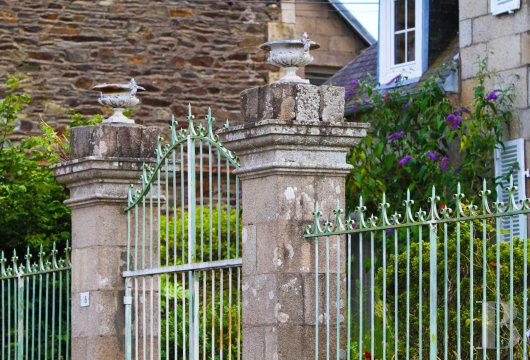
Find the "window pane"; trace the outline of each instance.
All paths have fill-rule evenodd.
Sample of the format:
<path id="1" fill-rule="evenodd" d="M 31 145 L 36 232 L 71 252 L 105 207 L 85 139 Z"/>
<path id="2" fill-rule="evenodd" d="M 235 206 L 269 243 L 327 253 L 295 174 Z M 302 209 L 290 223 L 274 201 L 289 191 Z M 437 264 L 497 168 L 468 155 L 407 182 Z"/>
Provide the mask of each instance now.
<path id="1" fill-rule="evenodd" d="M 407 13 L 407 28 L 414 28 L 415 26 L 415 0 L 408 0 L 407 8 L 408 6 Z"/>
<path id="2" fill-rule="evenodd" d="M 397 31 L 405 29 L 405 13 L 406 1 L 408 0 L 395 0 L 394 2 L 395 6 L 394 11 L 395 9 L 395 27 L 394 31 Z M 413 0 L 409 2 L 414 2 L 414 0 Z"/>
<path id="3" fill-rule="evenodd" d="M 415 60 L 415 31 L 411 31 L 407 33 L 407 61 L 410 62 Z"/>
<path id="4" fill-rule="evenodd" d="M 405 62 L 405 33 L 401 33 L 403 34 L 399 34 L 395 35 L 395 49 L 394 64 L 400 64 Z"/>

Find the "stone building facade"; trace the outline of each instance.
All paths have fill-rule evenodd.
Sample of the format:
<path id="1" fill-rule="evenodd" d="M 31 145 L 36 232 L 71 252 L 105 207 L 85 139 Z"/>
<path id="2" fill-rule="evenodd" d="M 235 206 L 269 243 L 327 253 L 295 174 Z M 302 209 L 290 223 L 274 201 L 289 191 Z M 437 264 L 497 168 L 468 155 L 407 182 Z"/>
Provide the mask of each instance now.
<path id="1" fill-rule="evenodd" d="M 90 89 L 95 84 L 109 82 L 126 82 L 132 77 L 148 90 L 141 95 L 142 104 L 132 116 L 139 123 L 167 127 L 172 112 L 178 118 L 186 114 L 188 102 L 193 106 L 195 115 L 202 117 L 210 106 L 220 124 L 228 119 L 233 123 L 240 121 L 239 95 L 242 90 L 265 84 L 279 77 L 278 70 L 264 63 L 266 54 L 257 46 L 268 40 L 297 36 L 303 31 L 308 31 L 323 47 L 317 57 L 317 65 L 339 68 L 367 45 L 351 27 L 347 26 L 331 5 L 315 0 L 313 4 L 296 5 L 294 1 L 276 0 L 257 2 L 151 0 L 147 1 L 129 0 L 68 1 L 0 0 L 0 82 L 12 74 L 22 79 L 22 88 L 34 99 L 17 129 L 22 136 L 39 132 L 38 123 L 42 120 L 57 128 L 65 125 L 69 121 L 66 112 L 70 108 L 83 114 L 94 114 L 106 112 L 97 102 L 98 94 Z"/>
<path id="2" fill-rule="evenodd" d="M 492 14 L 492 0 L 459 0 L 459 34 L 461 62 L 462 94 L 462 100 L 464 104 L 469 103 L 473 97 L 473 88 L 476 83 L 474 76 L 478 70 L 477 56 L 488 56 L 488 69 L 498 71 L 499 77 L 488 84 L 489 90 L 512 83 L 515 85 L 515 116 L 510 128 L 509 139 L 524 137 L 527 141 L 527 147 L 530 140 L 530 8 L 529 0 L 521 0 L 520 8 L 513 11 L 497 15 Z M 526 151 L 526 163 L 528 164 L 530 151 Z"/>

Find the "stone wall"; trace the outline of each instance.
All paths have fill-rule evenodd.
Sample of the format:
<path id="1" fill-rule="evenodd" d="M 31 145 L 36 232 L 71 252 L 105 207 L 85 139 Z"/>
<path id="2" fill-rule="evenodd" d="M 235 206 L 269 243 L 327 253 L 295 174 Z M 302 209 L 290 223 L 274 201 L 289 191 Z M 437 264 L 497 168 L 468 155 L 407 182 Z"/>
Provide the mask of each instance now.
<path id="1" fill-rule="evenodd" d="M 300 2 L 296 4 L 296 23 L 295 25 L 296 33 L 308 32 L 313 40 L 319 43 L 321 46 L 320 50 L 314 52 L 314 61 L 311 65 L 341 68 L 356 57 L 367 45 L 361 38 L 342 18 L 335 8 L 329 4 L 321 2 Z"/>
<path id="2" fill-rule="evenodd" d="M 473 97 L 473 88 L 476 83 L 474 76 L 478 70 L 477 59 L 478 54 L 483 57 L 489 52 L 489 70 L 496 70 L 500 77 L 488 84 L 489 90 L 514 82 L 516 94 L 515 105 L 515 118 L 511 127 L 510 138 L 516 138 L 523 137 L 530 141 L 530 95 L 529 91 L 530 77 L 530 8 L 528 0 L 522 0 L 520 9 L 513 12 L 495 16 L 491 15 L 490 0 L 460 0 L 459 16 L 460 22 L 460 38 L 462 73 L 462 100 L 464 104 L 469 103 Z M 530 158 L 530 151 L 527 151 L 527 165 Z"/>
<path id="3" fill-rule="evenodd" d="M 106 82 L 127 82 L 132 76 L 149 91 L 140 95 L 143 104 L 134 114 L 137 123 L 164 126 L 169 124 L 171 111 L 178 117 L 185 114 L 187 104 L 191 103 L 197 116 L 201 119 L 211 105 L 220 124 L 228 119 L 236 123 L 239 116 L 239 93 L 246 88 L 265 84 L 273 67 L 264 64 L 265 53 L 256 46 L 267 40 L 267 24 L 278 19 L 281 11 L 278 1 L 260 2 L 206 2 L 167 0 L 148 1 L 132 0 L 66 1 L 0 0 L 0 81 L 4 81 L 11 74 L 23 79 L 23 88 L 33 99 L 26 118 L 21 122 L 20 131 L 23 135 L 38 132 L 38 121 L 43 120 L 56 127 L 67 124 L 66 110 L 70 107 L 84 114 L 97 114 L 104 110 L 97 102 L 98 94 L 90 89 L 94 84 Z"/>

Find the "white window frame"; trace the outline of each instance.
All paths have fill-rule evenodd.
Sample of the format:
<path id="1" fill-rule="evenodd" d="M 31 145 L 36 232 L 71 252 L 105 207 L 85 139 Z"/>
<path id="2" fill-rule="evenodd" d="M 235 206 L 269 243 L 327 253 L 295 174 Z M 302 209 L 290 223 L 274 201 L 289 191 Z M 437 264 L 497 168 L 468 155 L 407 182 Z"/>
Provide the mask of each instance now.
<path id="1" fill-rule="evenodd" d="M 508 12 L 512 12 L 520 8 L 520 0 L 490 0 L 490 4 L 492 15 L 497 15 L 502 14 Z"/>
<path id="2" fill-rule="evenodd" d="M 378 80 L 382 87 L 399 75 L 406 78 L 410 81 L 418 80 L 424 72 L 425 60 L 427 57 L 423 54 L 424 48 L 424 41 L 427 34 L 424 34 L 424 0 L 415 0 L 415 36 L 415 60 L 411 62 L 395 65 L 394 62 L 395 57 L 394 36 L 394 23 L 395 19 L 394 12 L 394 0 L 380 0 L 380 21 L 379 38 L 378 61 Z"/>

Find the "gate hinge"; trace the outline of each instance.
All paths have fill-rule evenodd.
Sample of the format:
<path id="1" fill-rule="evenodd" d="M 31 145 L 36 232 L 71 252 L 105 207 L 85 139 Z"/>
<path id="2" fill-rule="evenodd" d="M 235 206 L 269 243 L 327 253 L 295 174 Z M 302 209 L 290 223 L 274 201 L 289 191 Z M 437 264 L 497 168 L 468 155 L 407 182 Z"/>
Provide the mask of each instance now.
<path id="1" fill-rule="evenodd" d="M 126 305 L 132 305 L 132 296 L 124 296 L 123 299 L 123 304 Z"/>

